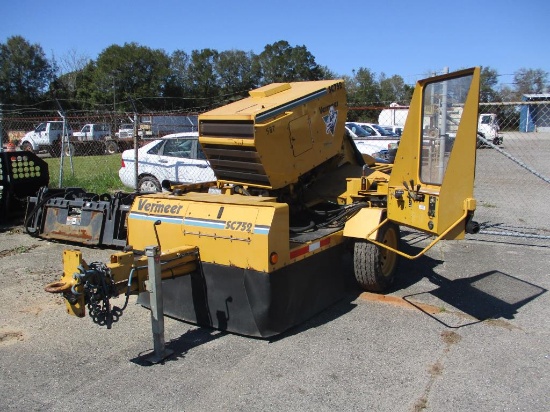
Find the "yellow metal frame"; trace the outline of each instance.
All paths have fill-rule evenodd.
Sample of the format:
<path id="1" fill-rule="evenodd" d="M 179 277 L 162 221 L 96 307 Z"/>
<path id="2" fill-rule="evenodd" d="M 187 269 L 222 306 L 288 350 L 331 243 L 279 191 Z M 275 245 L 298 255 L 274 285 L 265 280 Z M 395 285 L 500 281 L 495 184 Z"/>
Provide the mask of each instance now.
<path id="1" fill-rule="evenodd" d="M 388 219 L 399 224 L 415 228 L 434 235 L 439 239 L 462 239 L 465 233 L 465 225 L 459 224 L 468 210 L 465 204 L 466 199 L 473 199 L 473 189 L 475 169 L 477 128 L 479 96 L 480 69 L 477 67 L 419 81 L 416 87 L 389 181 L 388 202 Z M 422 129 L 424 112 L 426 105 L 424 93 L 426 87 L 434 83 L 457 80 L 467 76 L 471 76 L 470 88 L 464 102 L 462 114 L 452 149 L 448 158 L 445 174 L 440 185 L 421 181 L 421 168 L 424 133 Z M 448 116 L 447 107 L 442 109 L 442 116 Z M 420 189 L 416 190 L 416 185 L 420 185 Z M 412 192 L 418 193 L 416 197 Z"/>
<path id="2" fill-rule="evenodd" d="M 466 210 L 460 218 L 452 225 L 445 231 L 440 235 L 435 238 L 432 242 L 416 255 L 409 255 L 407 254 L 375 240 L 376 232 L 385 224 L 390 221 L 388 218 L 385 219 L 378 225 L 367 234 L 367 239 L 371 242 L 378 246 L 391 251 L 410 260 L 414 260 L 422 256 L 449 233 L 459 224 L 466 219 L 470 211 Z"/>
<path id="3" fill-rule="evenodd" d="M 63 259 L 63 277 L 58 281 L 46 285 L 45 291 L 51 293 L 69 294 L 76 291 L 76 299 L 72 301 L 65 300 L 67 312 L 78 317 L 85 317 L 85 306 L 83 290 L 83 286 L 76 275 L 81 273 L 81 269 L 88 270 L 88 266 L 82 256 L 82 251 L 75 249 L 64 250 Z M 147 290 L 146 282 L 148 278 L 147 261 L 147 256 L 137 256 L 132 252 L 121 252 L 110 255 L 110 263 L 106 264 L 118 293 L 125 293 L 129 287 L 129 293 L 141 292 Z M 198 248 L 191 246 L 182 246 L 182 247 L 163 251 L 159 258 L 162 266 L 161 275 L 162 279 L 173 278 L 189 274 L 197 269 L 198 261 Z"/>
<path id="4" fill-rule="evenodd" d="M 480 72 L 479 68 L 471 68 L 446 75 L 434 77 L 417 82 L 404 131 L 390 175 L 381 173 L 376 171 L 362 178 L 349 178 L 346 192 L 339 197 L 339 203 L 347 204 L 380 194 L 387 196 L 387 207 L 379 207 L 372 205 L 360 211 L 345 224 L 344 236 L 359 239 L 366 239 L 378 246 L 411 260 L 422 256 L 438 242 L 443 239 L 461 239 L 464 235 L 468 217 L 472 215 L 476 207 L 476 202 L 473 196 L 475 165 Z M 423 139 L 422 120 L 427 103 L 424 91 L 428 85 L 461 78 L 471 76 L 470 88 L 464 101 L 464 105 L 457 132 L 447 162 L 445 174 L 440 184 L 426 183 L 421 181 Z M 432 242 L 416 255 L 410 255 L 393 248 L 376 240 L 378 230 L 389 221 L 416 229 L 435 237 Z M 446 108 L 442 110 L 442 116 L 448 116 Z"/>

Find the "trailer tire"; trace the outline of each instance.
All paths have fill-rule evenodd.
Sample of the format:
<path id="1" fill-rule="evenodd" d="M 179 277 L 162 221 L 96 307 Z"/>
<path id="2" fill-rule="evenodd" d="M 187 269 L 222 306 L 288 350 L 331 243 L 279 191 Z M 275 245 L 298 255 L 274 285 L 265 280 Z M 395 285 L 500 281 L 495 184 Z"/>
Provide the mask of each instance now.
<path id="1" fill-rule="evenodd" d="M 61 144 L 60 140 L 56 140 L 49 145 L 48 149 L 48 153 L 49 153 L 51 157 L 60 157 L 61 153 Z"/>
<path id="2" fill-rule="evenodd" d="M 113 154 L 118 153 L 118 145 L 116 142 L 112 141 L 108 141 L 105 145 L 105 149 L 107 154 Z"/>
<path id="3" fill-rule="evenodd" d="M 398 257 L 397 253 L 391 251 L 380 247 L 366 240 L 358 239 L 354 244 L 353 258 L 354 268 L 354 274 L 357 282 L 364 290 L 374 292 L 382 292 L 388 289 L 393 283 L 398 261 Z M 399 246 L 400 238 L 400 233 L 399 226 L 389 221 L 378 230 L 377 241 L 397 250 Z"/>
<path id="4" fill-rule="evenodd" d="M 144 176 L 139 179 L 138 183 L 137 188 L 139 192 L 161 192 L 162 188 L 159 182 L 155 177 L 151 176 Z"/>

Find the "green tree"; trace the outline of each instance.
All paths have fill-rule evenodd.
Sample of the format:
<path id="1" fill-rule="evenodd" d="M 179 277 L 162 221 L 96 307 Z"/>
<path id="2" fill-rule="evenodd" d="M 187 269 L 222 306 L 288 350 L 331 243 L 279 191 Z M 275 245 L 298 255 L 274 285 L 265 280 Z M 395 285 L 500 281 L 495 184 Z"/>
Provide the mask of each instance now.
<path id="1" fill-rule="evenodd" d="M 75 49 L 71 49 L 58 60 L 57 63 L 58 67 L 56 81 L 58 88 L 63 90 L 67 95 L 69 97 L 75 98 L 76 96 L 79 77 L 84 69 L 91 61 L 91 60 L 88 56 L 79 54 Z"/>
<path id="2" fill-rule="evenodd" d="M 219 53 L 214 62 L 215 70 L 217 74 L 221 93 L 224 97 L 232 100 L 246 97 L 249 90 L 257 88 L 260 80 L 260 69 L 255 56 L 252 52 L 246 52 L 238 50 L 230 50 Z"/>
<path id="3" fill-rule="evenodd" d="M 52 58 L 52 64 L 56 74 L 54 80 L 50 83 L 49 94 L 52 98 L 58 100 L 64 110 L 79 110 L 91 107 L 88 101 L 79 99 L 79 85 L 83 84 L 83 77 L 86 67 L 93 61 L 85 55 L 79 55 L 75 49 L 72 49 L 59 59 Z"/>
<path id="4" fill-rule="evenodd" d="M 219 100 L 220 94 L 220 90 L 218 78 L 215 68 L 216 61 L 218 57 L 218 52 L 214 49 L 192 50 L 188 73 L 189 71 L 189 80 L 191 88 L 191 93 L 196 97 L 203 107 L 208 107 L 214 105 Z"/>
<path id="5" fill-rule="evenodd" d="M 331 70 L 326 66 L 319 66 L 320 75 L 319 80 L 327 80 L 338 79 L 342 77 Z"/>
<path id="6" fill-rule="evenodd" d="M 530 69 L 522 68 L 514 73 L 514 81 L 518 99 L 524 94 L 533 94 L 544 93 L 548 86 L 548 73 L 540 69 Z"/>
<path id="7" fill-rule="evenodd" d="M 96 89 L 94 83 L 96 75 L 96 63 L 93 61 L 89 61 L 83 68 L 74 75 L 75 80 L 76 96 L 80 107 L 86 109 L 94 108 L 93 102 L 95 101 L 94 95 Z M 110 111 L 111 107 L 106 108 Z M 65 84 L 64 82 L 61 87 Z"/>
<path id="8" fill-rule="evenodd" d="M 133 43 L 127 43 L 123 46 L 112 45 L 105 49 L 98 57 L 95 63 L 87 66 L 84 71 L 86 72 L 78 94 L 82 96 L 89 95 L 92 103 L 96 105 L 104 105 L 106 109 L 110 108 L 121 111 L 133 111 L 133 103 L 137 105 L 136 109 L 140 111 L 156 110 L 164 108 L 164 100 L 159 98 L 164 97 L 164 91 L 170 72 L 170 59 L 163 50 L 153 49 Z"/>
<path id="9" fill-rule="evenodd" d="M 355 93 L 354 100 L 358 103 L 364 105 L 380 105 L 380 87 L 375 75 L 370 69 L 364 68 L 360 68 L 355 75 L 355 79 L 357 86 L 356 95 Z"/>
<path id="10" fill-rule="evenodd" d="M 517 131 L 519 127 L 520 112 L 517 105 L 504 105 L 502 106 L 492 107 L 489 109 L 484 106 L 484 111 L 496 112 L 497 113 L 499 125 L 502 131 L 508 131 L 510 130 Z M 503 85 L 499 91 L 499 100 L 503 102 L 514 102 L 518 101 L 517 93 L 513 88 L 508 85 Z"/>
<path id="11" fill-rule="evenodd" d="M 498 72 L 487 65 L 486 67 L 482 67 L 480 75 L 480 101 L 485 103 L 498 101 L 500 97 L 496 88 L 498 81 Z"/>
<path id="12" fill-rule="evenodd" d="M 31 44 L 21 36 L 13 36 L 8 38 L 5 44 L 0 44 L 0 101 L 5 104 L 11 104 L 27 105 L 37 102 L 44 94 L 53 78 L 53 69 L 51 64 L 46 57 L 41 46 L 37 44 Z"/>
<path id="13" fill-rule="evenodd" d="M 380 95 L 379 96 L 381 104 L 387 106 L 394 102 L 404 105 L 409 104 L 411 99 L 414 88 L 405 84 L 404 79 L 398 75 L 394 75 L 388 78 L 384 73 L 381 73 L 379 80 Z"/>
<path id="14" fill-rule="evenodd" d="M 381 91 L 379 82 L 377 81 L 375 73 L 368 69 L 361 66 L 357 71 L 353 70 L 353 76 L 346 78 L 346 87 L 348 98 L 348 106 L 357 108 L 371 106 L 382 106 L 380 99 Z M 378 111 L 372 110 L 350 110 L 348 117 L 348 121 L 356 121 L 377 122 Z"/>
<path id="15" fill-rule="evenodd" d="M 196 106 L 196 102 L 192 95 L 192 91 L 189 70 L 191 59 L 190 55 L 181 50 L 175 50 L 170 57 L 170 71 L 165 88 L 165 96 L 171 98 L 172 106 L 174 108 L 185 108 L 191 110 Z"/>
<path id="16" fill-rule="evenodd" d="M 287 41 L 282 40 L 270 45 L 266 45 L 263 52 L 258 57 L 258 61 L 261 68 L 263 80 L 263 84 L 278 82 L 306 81 L 317 80 L 321 79 L 324 73 L 320 66 L 316 63 L 313 55 L 309 52 L 305 46 L 301 46 L 291 47 Z"/>

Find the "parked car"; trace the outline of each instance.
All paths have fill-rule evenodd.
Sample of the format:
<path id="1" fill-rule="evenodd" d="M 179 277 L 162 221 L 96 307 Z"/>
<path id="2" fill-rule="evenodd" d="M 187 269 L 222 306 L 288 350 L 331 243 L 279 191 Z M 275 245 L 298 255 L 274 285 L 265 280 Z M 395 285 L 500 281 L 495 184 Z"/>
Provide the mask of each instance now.
<path id="1" fill-rule="evenodd" d="M 380 157 L 379 154 L 383 151 L 392 149 L 396 149 L 399 141 L 399 136 L 396 135 L 387 131 L 378 125 L 355 122 L 346 122 L 346 130 L 351 136 L 360 152 L 366 154 L 376 157 Z"/>
<path id="2" fill-rule="evenodd" d="M 177 183 L 194 183 L 215 181 L 216 178 L 199 144 L 197 132 L 187 132 L 183 133 L 177 133 L 165 136 L 161 139 L 154 140 L 138 149 L 138 178 L 136 186 L 135 171 L 135 154 L 134 149 L 127 150 L 122 153 L 121 167 L 119 171 L 119 176 L 123 184 L 131 188 L 135 188 L 141 192 L 157 192 L 162 191 L 162 182 L 166 180 Z"/>
<path id="3" fill-rule="evenodd" d="M 345 125 L 346 131 L 351 135 L 352 139 L 357 139 L 370 137 L 373 134 L 363 128 L 358 124 L 353 122 L 346 122 Z"/>
<path id="4" fill-rule="evenodd" d="M 402 134 L 403 130 L 403 126 L 389 125 L 379 125 L 387 131 L 392 133 L 400 137 Z"/>
<path id="5" fill-rule="evenodd" d="M 391 131 L 387 130 L 383 127 L 377 124 L 369 123 L 356 122 L 358 125 L 371 134 L 371 136 L 384 137 L 397 137 L 399 136 L 395 133 Z"/>

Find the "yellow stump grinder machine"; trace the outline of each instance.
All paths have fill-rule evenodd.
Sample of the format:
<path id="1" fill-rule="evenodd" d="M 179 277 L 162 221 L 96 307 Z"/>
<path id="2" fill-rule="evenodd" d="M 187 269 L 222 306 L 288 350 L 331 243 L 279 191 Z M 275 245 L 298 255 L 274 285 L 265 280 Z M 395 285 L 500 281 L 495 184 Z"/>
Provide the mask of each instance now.
<path id="1" fill-rule="evenodd" d="M 199 115 L 199 140 L 218 180 L 207 184 L 169 185 L 166 192 L 136 196 L 127 216 L 127 246 L 124 251 L 112 254 L 109 263 L 86 263 L 79 250 L 65 250 L 63 278 L 46 286 L 48 292 L 63 294 L 69 314 L 84 316 L 86 306 L 94 322 L 109 326 L 121 312 L 108 300 L 122 294 L 138 294 L 138 303 L 153 307 L 150 256 L 158 263 L 163 295 L 162 314 L 185 321 L 254 337 L 270 337 L 304 321 L 341 298 L 345 290 L 343 256 L 351 250 L 355 277 L 363 289 L 381 292 L 391 285 L 399 257 L 418 258 L 441 239 L 460 239 L 479 228 L 472 219 L 476 204 L 473 197 L 480 70 L 471 68 L 417 82 L 407 121 L 393 165 L 382 165 L 358 151 L 344 128 L 347 112 L 344 81 L 334 80 L 271 84 L 249 92 L 247 98 Z M 432 235 L 432 242 L 416 256 L 407 255 L 400 248 L 400 225 Z M 460 119 L 450 113 L 460 111 Z"/>

